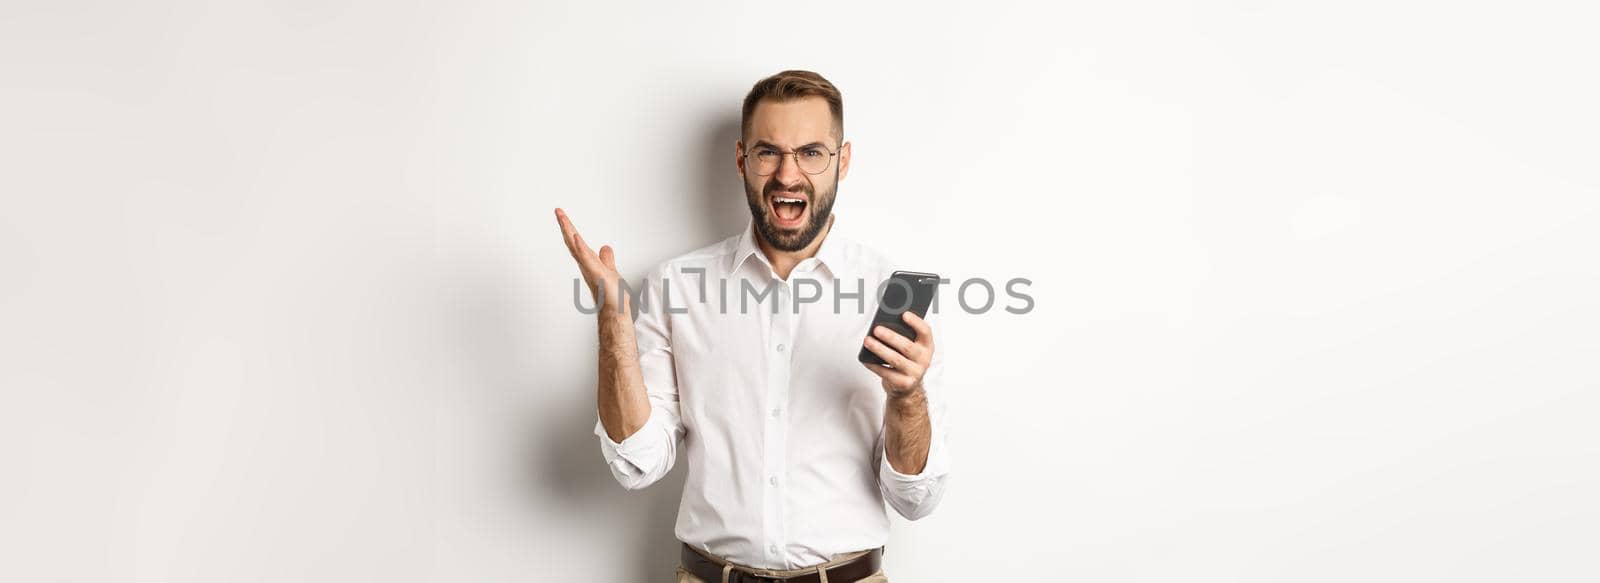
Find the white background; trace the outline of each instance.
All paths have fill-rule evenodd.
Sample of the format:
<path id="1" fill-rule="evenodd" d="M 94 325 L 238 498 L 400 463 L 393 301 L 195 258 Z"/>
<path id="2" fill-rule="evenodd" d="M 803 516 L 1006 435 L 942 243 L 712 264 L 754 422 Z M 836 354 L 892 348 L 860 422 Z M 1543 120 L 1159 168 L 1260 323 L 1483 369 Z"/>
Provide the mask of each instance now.
<path id="1" fill-rule="evenodd" d="M 668 581 L 681 472 L 643 492 L 626 493 L 608 475 L 593 435 L 594 325 L 572 307 L 572 267 L 550 211 L 564 206 L 590 241 L 615 245 L 626 275 L 735 232 L 748 217 L 731 160 L 741 96 L 757 78 L 790 67 L 819 70 L 843 89 L 855 163 L 835 209 L 873 247 L 953 279 L 1030 277 L 1037 308 L 1029 315 L 948 313 L 938 337 L 952 353 L 954 481 L 934 516 L 896 524 L 887 559 L 894 581 L 1596 581 L 1600 537 L 1600 260 L 1596 11 L 1581 2 L 1097 3 L 1047 9 L 985 2 L 934 4 L 726 3 L 719 6 L 313 0 L 258 3 L 2 1 L 0 28 L 0 581 Z"/>

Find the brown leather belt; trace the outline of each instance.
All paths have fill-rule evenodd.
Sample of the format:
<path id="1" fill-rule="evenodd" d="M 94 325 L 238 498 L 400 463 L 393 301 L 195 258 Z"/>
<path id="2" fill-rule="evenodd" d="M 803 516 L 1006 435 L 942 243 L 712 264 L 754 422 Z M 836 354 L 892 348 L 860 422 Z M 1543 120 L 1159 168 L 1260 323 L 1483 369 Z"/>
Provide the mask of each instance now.
<path id="1" fill-rule="evenodd" d="M 882 568 L 882 549 L 873 549 L 866 554 L 826 569 L 828 583 L 853 583 L 876 573 Z M 681 550 L 681 562 L 684 569 L 699 579 L 708 583 L 722 583 L 723 566 L 705 556 L 685 543 Z M 821 579 L 815 571 L 785 578 L 759 575 L 734 567 L 729 574 L 728 583 L 821 583 Z"/>

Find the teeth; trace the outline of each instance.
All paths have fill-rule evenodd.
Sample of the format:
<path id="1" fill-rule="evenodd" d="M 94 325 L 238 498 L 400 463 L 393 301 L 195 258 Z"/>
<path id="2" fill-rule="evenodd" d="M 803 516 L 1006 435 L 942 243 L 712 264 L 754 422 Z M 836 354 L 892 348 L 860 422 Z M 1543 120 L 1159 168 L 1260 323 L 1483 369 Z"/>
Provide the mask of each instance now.
<path id="1" fill-rule="evenodd" d="M 776 202 L 783 203 L 801 203 L 804 201 L 800 199 L 781 197 L 775 197 Z"/>

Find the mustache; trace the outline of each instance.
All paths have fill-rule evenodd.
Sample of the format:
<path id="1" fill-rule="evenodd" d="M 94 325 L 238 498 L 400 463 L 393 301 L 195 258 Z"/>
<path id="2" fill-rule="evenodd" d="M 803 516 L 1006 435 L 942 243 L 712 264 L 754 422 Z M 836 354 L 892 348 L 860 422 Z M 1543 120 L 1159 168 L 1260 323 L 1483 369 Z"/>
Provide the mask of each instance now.
<path id="1" fill-rule="evenodd" d="M 814 189 L 810 184 L 803 182 L 796 186 L 798 188 L 787 188 L 775 181 L 771 181 L 763 187 L 763 197 L 769 197 L 774 194 L 785 192 L 802 192 L 807 195 L 807 198 L 814 200 Z"/>

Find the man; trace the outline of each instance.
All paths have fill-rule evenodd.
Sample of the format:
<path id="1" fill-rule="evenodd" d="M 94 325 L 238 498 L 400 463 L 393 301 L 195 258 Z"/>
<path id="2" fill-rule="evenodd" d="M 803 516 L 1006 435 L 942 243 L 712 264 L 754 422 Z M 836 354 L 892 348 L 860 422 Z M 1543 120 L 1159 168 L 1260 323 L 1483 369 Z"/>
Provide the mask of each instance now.
<path id="1" fill-rule="evenodd" d="M 930 326 L 908 310 L 902 317 L 917 333 L 914 341 L 878 325 L 868 334 L 880 284 L 895 268 L 878 254 L 837 234 L 832 209 L 839 183 L 850 169 L 851 145 L 843 140 L 842 96 L 829 81 L 810 71 L 785 71 L 756 83 L 745 99 L 735 161 L 753 218 L 743 233 L 664 262 L 649 275 L 639 297 L 637 323 L 629 318 L 635 299 L 623 291 L 614 252 L 608 245 L 592 251 L 560 208 L 555 211 L 566 242 L 599 306 L 598 435 L 604 460 L 625 489 L 643 488 L 665 476 L 683 451 L 689 467 L 674 534 L 684 543 L 677 582 L 779 581 L 886 582 L 880 556 L 889 531 L 884 502 L 910 521 L 928 515 L 940 501 L 948 473 L 939 378 L 943 367 Z M 883 358 L 890 366 L 861 364 L 856 357 L 862 346 Z"/>

